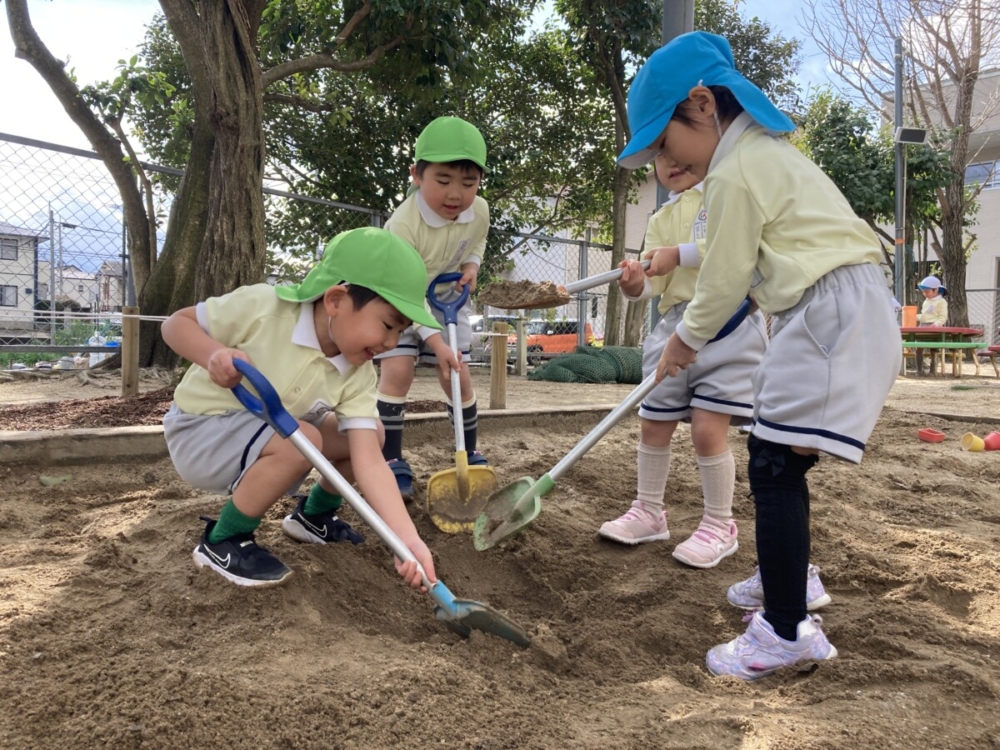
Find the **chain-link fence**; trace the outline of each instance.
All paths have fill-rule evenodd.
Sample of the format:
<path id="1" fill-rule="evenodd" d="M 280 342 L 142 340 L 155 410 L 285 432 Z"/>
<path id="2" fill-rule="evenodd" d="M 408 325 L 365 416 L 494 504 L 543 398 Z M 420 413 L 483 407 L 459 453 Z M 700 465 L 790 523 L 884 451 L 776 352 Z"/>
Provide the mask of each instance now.
<path id="1" fill-rule="evenodd" d="M 130 290 L 127 249 L 120 194 L 99 157 L 91 152 L 0 134 L 0 368 L 14 361 L 30 365 L 39 360 L 54 360 L 70 346 L 83 346 L 97 334 L 111 341 L 120 333 L 116 314 L 125 304 L 134 304 L 134 290 Z M 382 226 L 389 216 L 379 211 L 286 192 L 274 186 L 264 186 L 269 280 L 275 283 L 299 281 L 320 255 L 323 245 L 337 233 L 362 226 Z M 611 269 L 611 246 L 571 237 L 493 232 L 489 242 L 489 272 L 513 280 L 549 281 L 564 284 Z M 607 334 L 608 287 L 589 290 L 559 309 L 525 312 L 529 333 L 537 338 L 531 345 L 541 351 L 564 348 L 574 336 L 586 342 L 602 341 Z M 160 245 L 180 171 L 145 163 L 145 170 L 155 177 L 155 209 Z M 517 320 L 518 311 L 483 310 L 487 330 L 491 319 Z M 640 342 L 649 324 L 644 319 L 633 338 Z M 623 331 L 626 321 L 624 302 L 618 327 Z"/>
<path id="2" fill-rule="evenodd" d="M 994 288 L 990 289 L 982 289 L 966 290 L 969 324 L 974 327 L 981 327 L 984 332 L 984 339 L 990 345 L 1000 344 L 1000 289 Z"/>

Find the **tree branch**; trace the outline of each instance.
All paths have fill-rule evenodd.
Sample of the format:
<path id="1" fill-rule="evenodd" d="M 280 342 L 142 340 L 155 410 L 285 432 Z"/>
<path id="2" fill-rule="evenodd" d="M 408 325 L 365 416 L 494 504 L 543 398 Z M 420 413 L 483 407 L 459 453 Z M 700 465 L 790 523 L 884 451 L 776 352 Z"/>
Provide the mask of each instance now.
<path id="1" fill-rule="evenodd" d="M 125 160 L 121 144 L 108 130 L 84 101 L 77 86 L 66 73 L 64 64 L 55 58 L 41 40 L 32 25 L 25 0 L 8 0 L 6 4 L 8 21 L 16 57 L 25 60 L 38 72 L 57 98 L 70 118 L 77 126 L 100 156 L 118 188 L 133 251 L 132 256 L 137 289 L 141 289 L 149 275 L 149 238 L 147 233 L 138 229 L 144 226 L 147 218 L 139 191 L 135 185 L 132 168 Z"/>
<path id="2" fill-rule="evenodd" d="M 279 64 L 262 74 L 262 84 L 264 88 L 278 81 L 296 74 L 319 69 L 329 69 L 341 72 L 355 72 L 369 68 L 381 59 L 386 53 L 399 46 L 405 39 L 405 35 L 401 34 L 386 44 L 379 46 L 363 59 L 349 62 L 341 62 L 332 55 L 327 53 L 313 55 Z"/>

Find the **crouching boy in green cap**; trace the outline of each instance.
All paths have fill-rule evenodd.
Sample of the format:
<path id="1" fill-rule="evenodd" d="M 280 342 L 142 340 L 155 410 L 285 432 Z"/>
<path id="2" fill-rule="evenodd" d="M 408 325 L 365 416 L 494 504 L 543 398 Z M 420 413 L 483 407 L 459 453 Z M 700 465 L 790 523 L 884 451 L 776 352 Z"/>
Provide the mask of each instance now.
<path id="1" fill-rule="evenodd" d="M 438 325 L 425 309 L 426 267 L 411 245 L 383 229 L 365 228 L 342 233 L 329 242 L 321 261 L 295 286 L 252 285 L 175 312 L 162 326 L 163 339 L 176 353 L 193 363 L 176 389 L 174 401 L 164 419 L 164 432 L 170 454 L 179 476 L 194 487 L 230 495 L 217 520 L 210 519 L 193 554 L 196 566 L 211 569 L 240 586 L 274 586 L 286 580 L 293 571 L 254 541 L 254 533 L 268 509 L 284 495 L 295 492 L 313 467 L 298 450 L 239 404 L 229 389 L 242 381 L 232 360 L 250 361 L 274 385 L 287 411 L 298 420 L 302 433 L 314 443 L 348 481 L 356 481 L 371 506 L 412 551 L 432 582 L 435 578 L 432 558 L 408 515 L 391 472 L 381 456 L 382 431 L 376 410 L 374 357 L 396 347 L 401 333 L 415 323 L 432 328 Z M 281 524 L 285 533 L 297 541 L 322 544 L 343 541 L 358 543 L 364 540 L 335 514 L 343 500 L 322 478 Z M 410 586 L 421 588 L 421 577 L 415 564 L 396 561 L 397 570 Z"/>
<path id="2" fill-rule="evenodd" d="M 485 250 L 490 221 L 488 203 L 476 194 L 486 170 L 486 143 L 476 127 L 457 117 L 439 117 L 426 126 L 415 143 L 415 163 L 409 170 L 415 189 L 386 222 L 385 228 L 413 245 L 427 266 L 426 286 L 441 273 L 461 271 L 462 277 L 450 292 L 455 300 L 466 285 L 472 293 Z M 399 490 L 405 499 L 413 498 L 413 471 L 402 455 L 403 429 L 406 398 L 413 381 L 415 364 L 435 366 L 447 400 L 451 420 L 460 409 L 469 465 L 486 465 L 488 460 L 477 449 L 477 405 L 469 371 L 471 332 L 468 303 L 458 311 L 457 330 L 460 359 L 455 357 L 439 326 L 417 325 L 402 335 L 397 346 L 378 357 L 381 370 L 378 392 L 378 410 L 385 432 L 383 455 L 395 475 Z M 450 372 L 459 369 L 462 401 L 460 407 L 451 403 Z M 444 316 L 434 309 L 432 314 L 441 323 Z M 448 301 L 444 288 L 436 292 Z"/>

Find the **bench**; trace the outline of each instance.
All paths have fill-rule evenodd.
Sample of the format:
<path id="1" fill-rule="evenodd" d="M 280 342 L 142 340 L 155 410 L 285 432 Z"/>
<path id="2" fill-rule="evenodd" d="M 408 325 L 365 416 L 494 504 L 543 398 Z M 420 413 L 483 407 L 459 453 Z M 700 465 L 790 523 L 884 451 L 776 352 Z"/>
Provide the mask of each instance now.
<path id="1" fill-rule="evenodd" d="M 990 346 L 983 350 L 976 353 L 976 361 L 978 362 L 985 359 L 988 359 L 992 365 L 997 377 L 1000 378 L 1000 369 L 997 364 L 997 358 L 1000 357 L 1000 346 Z"/>
<path id="2" fill-rule="evenodd" d="M 983 348 L 983 342 L 964 341 L 960 342 L 954 341 L 945 342 L 941 341 L 904 341 L 902 343 L 904 351 L 908 349 L 918 349 L 941 350 L 942 356 L 942 375 L 946 353 L 946 349 L 950 351 L 952 358 L 952 376 L 961 378 L 961 364 L 965 350 L 975 350 Z M 979 357 L 974 355 L 973 360 L 976 370 L 976 377 L 981 377 L 980 362 Z M 994 353 L 1000 356 L 1000 350 Z M 1000 377 L 1000 371 L 997 376 Z M 994 361 L 994 369 L 996 365 Z"/>

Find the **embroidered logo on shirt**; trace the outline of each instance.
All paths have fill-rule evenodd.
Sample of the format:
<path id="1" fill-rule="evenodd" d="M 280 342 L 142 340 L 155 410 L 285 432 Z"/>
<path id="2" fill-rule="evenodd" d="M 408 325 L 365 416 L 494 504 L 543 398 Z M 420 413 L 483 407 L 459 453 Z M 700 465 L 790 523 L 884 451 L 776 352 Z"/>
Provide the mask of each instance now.
<path id="1" fill-rule="evenodd" d="M 706 211 L 703 207 L 699 212 L 692 228 L 692 241 L 705 240 L 707 233 L 707 215 Z"/>
<path id="2" fill-rule="evenodd" d="M 300 417 L 301 420 L 309 423 L 313 423 L 320 419 L 324 415 L 332 410 L 332 406 L 321 400 L 317 400 L 312 406 L 309 411 Z"/>
<path id="3" fill-rule="evenodd" d="M 457 251 L 449 263 L 447 267 L 455 267 L 465 254 L 467 248 L 470 240 L 468 239 L 463 239 L 459 241 Z"/>

